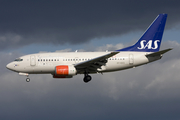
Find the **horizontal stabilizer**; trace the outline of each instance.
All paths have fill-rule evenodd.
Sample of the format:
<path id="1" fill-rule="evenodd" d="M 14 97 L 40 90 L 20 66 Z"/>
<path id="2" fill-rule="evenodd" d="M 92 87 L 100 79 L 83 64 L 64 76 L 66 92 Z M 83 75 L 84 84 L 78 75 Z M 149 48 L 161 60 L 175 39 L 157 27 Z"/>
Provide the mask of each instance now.
<path id="1" fill-rule="evenodd" d="M 146 57 L 150 57 L 159 56 L 171 50 L 172 50 L 172 48 L 168 48 L 170 49 L 167 49 L 160 51 L 149 54 L 146 55 Z"/>

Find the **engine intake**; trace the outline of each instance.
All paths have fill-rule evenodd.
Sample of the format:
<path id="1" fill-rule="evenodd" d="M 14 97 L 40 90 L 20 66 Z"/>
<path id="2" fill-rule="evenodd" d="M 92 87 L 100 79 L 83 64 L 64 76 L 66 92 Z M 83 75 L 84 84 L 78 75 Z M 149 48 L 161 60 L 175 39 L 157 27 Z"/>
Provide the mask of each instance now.
<path id="1" fill-rule="evenodd" d="M 75 67 L 72 65 L 59 65 L 61 66 L 56 66 L 55 69 L 55 75 L 54 73 L 53 78 L 71 78 L 74 74 L 75 76 L 77 72 Z"/>

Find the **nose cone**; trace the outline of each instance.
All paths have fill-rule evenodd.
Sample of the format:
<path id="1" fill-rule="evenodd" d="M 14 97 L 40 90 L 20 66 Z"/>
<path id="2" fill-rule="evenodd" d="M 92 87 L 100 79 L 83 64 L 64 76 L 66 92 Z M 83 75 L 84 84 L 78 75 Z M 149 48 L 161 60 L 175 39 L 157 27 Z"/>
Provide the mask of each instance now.
<path id="1" fill-rule="evenodd" d="M 6 68 L 10 70 L 13 70 L 14 67 L 12 63 L 10 63 L 6 65 Z"/>

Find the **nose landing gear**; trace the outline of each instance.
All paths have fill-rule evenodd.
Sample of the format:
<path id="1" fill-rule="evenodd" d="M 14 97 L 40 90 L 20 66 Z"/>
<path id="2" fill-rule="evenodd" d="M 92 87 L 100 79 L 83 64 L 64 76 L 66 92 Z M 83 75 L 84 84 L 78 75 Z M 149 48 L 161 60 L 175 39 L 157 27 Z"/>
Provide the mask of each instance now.
<path id="1" fill-rule="evenodd" d="M 21 73 L 20 71 L 19 75 L 26 76 L 27 78 L 26 77 L 26 82 L 30 82 L 30 78 L 29 77 L 28 79 L 29 75 L 28 73 Z"/>
<path id="2" fill-rule="evenodd" d="M 30 82 L 30 78 L 26 78 L 26 82 Z"/>

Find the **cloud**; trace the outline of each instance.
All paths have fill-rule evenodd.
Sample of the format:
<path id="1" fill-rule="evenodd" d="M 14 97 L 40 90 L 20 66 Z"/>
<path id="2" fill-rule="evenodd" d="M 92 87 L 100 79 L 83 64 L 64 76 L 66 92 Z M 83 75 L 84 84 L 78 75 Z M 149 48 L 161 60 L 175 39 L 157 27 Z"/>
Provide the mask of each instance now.
<path id="1" fill-rule="evenodd" d="M 0 40 L 1 46 L 0 44 L 1 48 L 0 49 L 3 50 L 4 49 L 8 49 L 17 48 L 17 46 L 21 45 L 19 44 L 24 45 L 22 42 L 23 41 L 23 37 L 17 34 L 11 33 L 7 33 L 5 34 L 1 34 L 0 36 Z"/>
<path id="2" fill-rule="evenodd" d="M 70 49 L 66 49 L 62 50 L 58 50 L 55 52 L 72 52 L 72 50 Z"/>
<path id="3" fill-rule="evenodd" d="M 27 83 L 24 76 L 19 76 L 18 74 L 8 70 L 4 67 L 7 63 L 22 55 L 22 53 L 13 52 L 11 53 L 0 52 L 1 63 L 0 70 L 0 93 L 1 97 L 0 101 L 1 105 L 0 110 L 1 111 L 0 116 L 1 119 L 45 119 L 85 119 L 89 120 L 92 119 L 125 119 L 132 120 L 137 119 L 142 120 L 146 119 L 149 120 L 153 119 L 164 120 L 172 119 L 173 120 L 179 119 L 179 103 L 180 97 L 178 91 L 180 91 L 179 71 L 180 71 L 179 53 L 178 52 L 180 48 L 178 42 L 169 41 L 164 43 L 164 48 L 168 48 L 165 46 L 170 46 L 174 48 L 173 50 L 165 54 L 161 60 L 138 67 L 122 71 L 100 74 L 94 74 L 92 81 L 87 84 L 83 83 L 83 75 L 79 75 L 75 76 L 71 79 L 53 79 L 51 75 L 30 75 L 31 81 Z M 124 44 L 118 44 L 117 46 L 107 45 L 98 48 L 97 49 L 103 50 L 107 48 L 116 48 Z M 69 51 L 69 49 L 65 49 L 64 51 Z"/>
<path id="4" fill-rule="evenodd" d="M 95 49 L 97 50 L 94 51 L 103 51 L 107 50 L 108 51 L 112 51 L 120 49 L 124 47 L 124 45 L 120 43 L 115 45 L 111 44 L 108 44 L 104 46 L 101 46 Z"/>
<path id="5" fill-rule="evenodd" d="M 178 13 L 180 13 L 179 2 L 178 0 L 172 0 L 174 1 L 166 0 L 162 1 L 158 0 L 145 1 L 141 0 L 136 1 L 132 0 L 128 1 L 124 0 L 102 1 L 94 1 L 96 0 L 86 1 L 82 0 L 76 1 L 72 0 L 64 1 L 50 1 L 50 2 L 46 0 L 42 1 L 15 1 L 11 0 L 9 1 L 2 1 L 0 5 L 0 13 L 1 17 L 0 24 L 1 41 L 4 40 L 0 46 L 0 50 L 8 49 L 12 48 L 21 47 L 26 45 L 39 43 L 48 44 L 57 44 L 61 45 L 68 44 L 80 44 L 85 43 L 95 38 L 99 38 L 103 37 L 112 36 L 122 35 L 126 33 L 138 30 L 145 30 L 148 26 L 159 13 L 169 13 L 166 30 L 180 23 Z"/>

